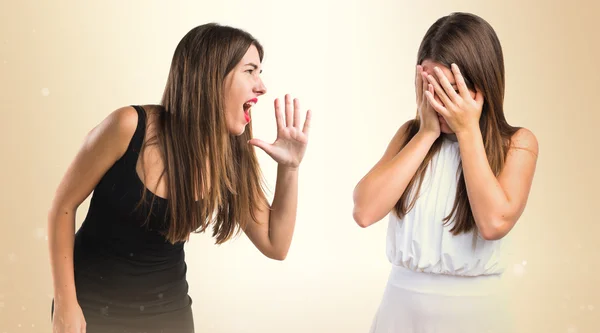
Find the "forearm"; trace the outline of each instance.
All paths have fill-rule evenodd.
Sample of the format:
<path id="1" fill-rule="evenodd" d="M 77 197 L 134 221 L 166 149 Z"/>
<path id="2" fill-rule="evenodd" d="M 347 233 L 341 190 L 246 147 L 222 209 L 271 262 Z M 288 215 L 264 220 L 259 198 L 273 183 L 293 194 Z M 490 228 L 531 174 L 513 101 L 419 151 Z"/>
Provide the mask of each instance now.
<path id="1" fill-rule="evenodd" d="M 461 156 L 463 172 L 466 184 L 467 192 L 471 208 L 477 227 L 482 235 L 486 238 L 499 238 L 504 234 L 503 229 L 504 222 L 507 217 L 507 211 L 509 204 L 508 199 L 497 178 L 492 171 L 488 161 L 480 130 L 477 128 L 457 135 Z"/>
<path id="2" fill-rule="evenodd" d="M 292 239 L 296 221 L 298 194 L 298 180 L 299 168 L 291 168 L 279 165 L 278 167 L 274 198 L 271 207 L 269 218 L 269 239 L 273 253 L 276 253 L 276 257 L 285 258 L 290 247 Z"/>
<path id="3" fill-rule="evenodd" d="M 409 183 L 416 173 L 437 137 L 424 133 L 417 133 L 407 144 L 403 149 L 390 160 L 379 165 L 372 170 L 359 182 L 354 191 L 354 218 L 361 227 L 366 227 L 380 220 L 391 211 L 406 189 Z"/>
<path id="4" fill-rule="evenodd" d="M 54 209 L 49 213 L 48 226 L 48 234 L 51 270 L 53 278 L 54 294 L 55 303 L 62 303 L 76 301 L 76 293 L 74 280 L 73 251 L 75 227 L 75 211 L 61 211 Z"/>

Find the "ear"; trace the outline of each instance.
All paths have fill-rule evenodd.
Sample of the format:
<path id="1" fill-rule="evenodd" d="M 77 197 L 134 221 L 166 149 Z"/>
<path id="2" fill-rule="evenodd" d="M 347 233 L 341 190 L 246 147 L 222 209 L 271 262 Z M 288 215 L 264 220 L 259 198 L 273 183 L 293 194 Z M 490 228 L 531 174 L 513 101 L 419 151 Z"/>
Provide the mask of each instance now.
<path id="1" fill-rule="evenodd" d="M 472 90 L 469 90 L 469 91 L 471 98 L 475 99 L 477 94 L 477 92 Z"/>
<path id="2" fill-rule="evenodd" d="M 484 102 L 484 97 L 482 91 L 478 88 L 476 86 L 476 92 L 474 97 L 473 97 L 476 103 L 479 107 L 482 107 Z"/>

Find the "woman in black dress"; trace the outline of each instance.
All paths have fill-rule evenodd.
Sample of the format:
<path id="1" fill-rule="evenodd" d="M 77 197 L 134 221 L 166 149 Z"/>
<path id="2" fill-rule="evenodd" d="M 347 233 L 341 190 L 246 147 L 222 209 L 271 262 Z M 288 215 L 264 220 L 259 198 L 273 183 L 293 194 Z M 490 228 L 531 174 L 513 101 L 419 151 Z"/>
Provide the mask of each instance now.
<path id="1" fill-rule="evenodd" d="M 113 112 L 91 131 L 58 187 L 49 215 L 49 241 L 54 290 L 52 316 L 54 332 L 171 332 L 186 333 L 194 331 L 184 255 L 184 244 L 192 232 L 202 232 L 210 228 L 217 243 L 223 243 L 242 230 L 265 256 L 280 261 L 286 257 L 292 239 L 296 216 L 299 167 L 307 146 L 310 111 L 301 119 L 298 101 L 286 95 L 284 105 L 275 99 L 277 138 L 272 144 L 253 138 L 250 124 L 252 107 L 266 90 L 260 77 L 263 49 L 259 42 L 245 31 L 212 23 L 195 27 L 181 40 L 175 51 L 161 105 L 138 105 L 123 107 Z M 264 193 L 254 147 L 262 149 L 278 163 L 276 188 L 273 202 L 270 206 Z M 80 229 L 75 234 L 75 214 L 78 207 L 93 191 L 89 211 Z"/>

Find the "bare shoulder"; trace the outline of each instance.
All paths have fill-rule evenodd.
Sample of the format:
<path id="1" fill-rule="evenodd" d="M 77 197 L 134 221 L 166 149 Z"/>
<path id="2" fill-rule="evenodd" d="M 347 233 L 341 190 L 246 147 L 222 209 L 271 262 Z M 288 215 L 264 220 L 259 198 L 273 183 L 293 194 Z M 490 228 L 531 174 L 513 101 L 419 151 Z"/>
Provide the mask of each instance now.
<path id="1" fill-rule="evenodd" d="M 521 128 L 512 135 L 511 139 L 510 150 L 513 151 L 520 150 L 524 150 L 529 152 L 533 154 L 537 157 L 539 152 L 539 146 L 538 141 L 536 137 L 532 131 L 526 128 Z"/>
<path id="2" fill-rule="evenodd" d="M 126 106 L 117 109 L 113 111 L 107 116 L 105 120 L 107 128 L 111 130 L 115 133 L 125 134 L 129 134 L 133 135 L 137 127 L 138 120 L 138 116 L 137 111 L 134 107 L 130 106 Z"/>
<path id="3" fill-rule="evenodd" d="M 103 143 L 102 146 L 110 146 L 115 153 L 120 156 L 120 155 L 124 154 L 136 130 L 138 122 L 138 115 L 136 110 L 131 106 L 126 106 L 117 109 L 108 114 L 89 134 L 87 142 L 92 143 Z"/>
<path id="4" fill-rule="evenodd" d="M 132 106 L 118 108 L 108 114 L 99 124 L 89 131 L 82 145 L 64 176 L 57 190 L 53 205 L 55 209 L 76 209 L 91 192 L 106 172 L 126 151 L 137 127 L 138 119 L 137 111 Z"/>

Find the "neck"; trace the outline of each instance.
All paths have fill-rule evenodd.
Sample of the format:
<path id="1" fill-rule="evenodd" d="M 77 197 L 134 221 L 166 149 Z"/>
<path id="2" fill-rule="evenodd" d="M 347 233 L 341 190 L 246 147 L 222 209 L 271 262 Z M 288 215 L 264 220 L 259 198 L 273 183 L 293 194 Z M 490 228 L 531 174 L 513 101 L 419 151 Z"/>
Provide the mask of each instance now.
<path id="1" fill-rule="evenodd" d="M 456 136 L 456 134 L 452 133 L 442 133 L 442 136 L 446 139 L 455 142 L 459 141 L 458 140 Z"/>

